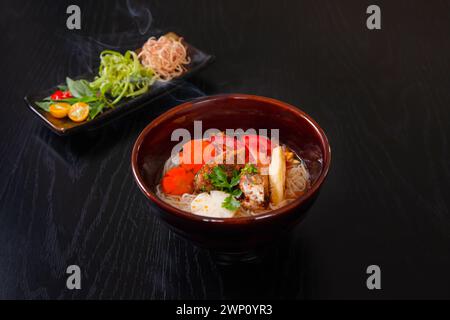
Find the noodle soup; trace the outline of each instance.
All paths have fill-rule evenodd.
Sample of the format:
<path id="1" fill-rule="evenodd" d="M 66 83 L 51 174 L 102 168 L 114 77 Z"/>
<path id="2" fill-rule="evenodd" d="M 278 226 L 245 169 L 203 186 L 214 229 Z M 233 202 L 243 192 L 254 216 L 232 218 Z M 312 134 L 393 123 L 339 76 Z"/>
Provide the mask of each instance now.
<path id="1" fill-rule="evenodd" d="M 156 191 L 158 197 L 165 202 L 175 207 L 195 215 L 218 218 L 248 217 L 265 213 L 283 207 L 303 195 L 311 186 L 311 176 L 304 160 L 286 145 L 267 138 L 261 135 L 246 135 L 239 137 L 231 137 L 221 133 L 205 139 L 190 141 L 183 146 L 182 151 L 169 158 L 165 163 L 160 183 Z"/>

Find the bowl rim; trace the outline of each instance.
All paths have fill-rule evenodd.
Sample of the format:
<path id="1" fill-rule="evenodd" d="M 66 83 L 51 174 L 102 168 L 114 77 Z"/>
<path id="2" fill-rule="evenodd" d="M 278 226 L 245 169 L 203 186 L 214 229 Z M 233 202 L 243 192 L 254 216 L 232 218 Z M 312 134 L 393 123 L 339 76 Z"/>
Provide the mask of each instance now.
<path id="1" fill-rule="evenodd" d="M 140 189 L 148 199 L 159 207 L 166 213 L 174 214 L 180 218 L 187 219 L 193 222 L 202 222 L 214 224 L 229 225 L 239 225 L 265 221 L 275 217 L 281 217 L 293 212 L 303 204 L 308 202 L 319 190 L 328 175 L 331 163 L 331 148 L 327 137 L 324 131 L 318 124 L 318 123 L 302 110 L 289 104 L 276 99 L 256 95 L 236 93 L 227 93 L 207 96 L 188 101 L 174 107 L 163 113 L 148 124 L 139 135 L 133 147 L 131 157 L 131 165 L 134 178 Z M 163 201 L 153 192 L 146 187 L 144 180 L 139 171 L 137 160 L 141 145 L 149 132 L 163 121 L 179 112 L 191 108 L 193 104 L 203 103 L 206 101 L 223 100 L 221 99 L 248 99 L 272 104 L 284 109 L 306 119 L 317 133 L 324 150 L 322 171 L 317 180 L 308 191 L 297 199 L 282 207 L 262 214 L 248 217 L 222 218 L 217 218 L 201 216 L 193 214 L 175 207 Z"/>

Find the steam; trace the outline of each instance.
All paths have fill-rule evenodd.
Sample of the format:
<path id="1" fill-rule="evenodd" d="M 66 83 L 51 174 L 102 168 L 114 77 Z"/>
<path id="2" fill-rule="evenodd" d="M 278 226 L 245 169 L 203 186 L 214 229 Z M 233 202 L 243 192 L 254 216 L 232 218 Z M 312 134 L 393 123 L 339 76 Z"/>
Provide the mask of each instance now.
<path id="1" fill-rule="evenodd" d="M 103 20 L 108 24 L 102 25 L 107 32 L 94 35 L 84 28 L 85 32 L 63 32 L 58 35 L 65 48 L 65 53 L 68 64 L 68 68 L 58 68 L 55 70 L 57 79 L 56 81 L 63 82 L 67 76 L 74 78 L 78 76 L 84 76 L 88 74 L 96 74 L 98 70 L 100 53 L 106 49 L 118 51 L 123 53 L 127 50 L 135 50 L 139 48 L 152 36 L 158 36 L 162 34 L 161 30 L 153 27 L 153 17 L 149 8 L 148 8 L 145 0 L 127 0 L 117 2 L 113 10 L 107 13 L 109 15 Z M 162 100 L 166 106 L 173 106 L 206 95 L 201 90 L 191 83 L 183 80 L 174 80 L 169 83 L 158 85 L 167 85 L 168 94 Z M 123 23 L 117 23 L 118 20 Z M 122 28 L 127 25 L 126 29 Z"/>
<path id="2" fill-rule="evenodd" d="M 137 26 L 140 34 L 143 35 L 149 31 L 153 21 L 153 18 L 151 12 L 148 8 L 143 5 L 141 0 L 127 0 L 126 2 L 129 13 L 134 19 Z"/>
<path id="3" fill-rule="evenodd" d="M 69 54 L 69 61 L 70 73 L 76 75 L 93 72 L 92 68 L 98 66 L 98 57 L 101 51 L 108 49 L 123 52 L 127 50 L 134 50 L 141 47 L 151 36 L 157 36 L 161 34 L 161 30 L 152 27 L 153 17 L 150 10 L 142 0 L 128 0 L 125 2 L 119 2 L 113 12 L 116 17 L 111 17 L 107 26 L 112 31 L 93 36 L 74 32 L 65 32 L 59 35 L 64 42 Z M 113 22 L 118 20 L 122 21 L 131 20 L 136 26 L 125 30 L 114 30 L 118 26 Z M 129 23 L 124 25 L 130 25 Z"/>
<path id="4" fill-rule="evenodd" d="M 193 84 L 184 80 L 176 80 L 176 89 L 168 93 L 168 99 L 172 102 L 174 106 L 191 100 L 197 98 L 205 96 L 205 93 Z"/>

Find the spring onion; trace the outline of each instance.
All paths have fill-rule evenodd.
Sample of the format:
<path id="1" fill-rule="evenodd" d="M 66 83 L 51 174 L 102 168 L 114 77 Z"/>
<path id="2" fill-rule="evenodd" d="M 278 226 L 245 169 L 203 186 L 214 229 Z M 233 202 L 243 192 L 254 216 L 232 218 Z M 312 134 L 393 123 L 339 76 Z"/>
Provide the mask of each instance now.
<path id="1" fill-rule="evenodd" d="M 141 95 L 148 91 L 150 86 L 155 80 L 154 74 L 153 70 L 142 66 L 136 53 L 132 51 L 127 51 L 123 56 L 121 53 L 109 50 L 105 50 L 100 54 L 101 63 L 99 69 L 99 74 L 94 81 L 90 83 L 91 88 L 99 92 L 101 97 L 110 105 L 115 105 L 122 99 Z"/>

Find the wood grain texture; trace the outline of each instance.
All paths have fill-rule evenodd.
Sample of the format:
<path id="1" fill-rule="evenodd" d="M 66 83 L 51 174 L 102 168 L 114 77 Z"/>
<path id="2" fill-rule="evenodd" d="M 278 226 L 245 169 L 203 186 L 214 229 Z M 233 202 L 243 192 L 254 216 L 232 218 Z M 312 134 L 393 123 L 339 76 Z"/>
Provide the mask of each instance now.
<path id="1" fill-rule="evenodd" d="M 0 298 L 46 299 L 51 298 L 132 299 L 319 298 L 450 298 L 450 219 L 448 190 L 450 186 L 449 139 L 450 101 L 450 4 L 446 1 L 376 1 L 382 7 L 382 31 L 370 31 L 365 28 L 366 10 L 371 1 L 174 1 L 132 1 L 41 1 L 2 1 L 0 5 L 0 24 L 2 49 L 0 98 L 2 103 L 0 122 Z M 284 242 L 259 263 L 224 267 L 215 264 L 210 254 L 175 236 L 152 215 L 152 209 L 135 184 L 130 169 L 130 152 L 137 135 L 155 117 L 177 103 L 203 93 L 210 94 L 228 92 L 252 93 L 277 98 L 300 107 L 318 121 L 327 133 L 333 149 L 333 162 L 329 177 L 307 220 Z M 143 42 L 150 22 L 152 27 L 177 32 L 201 49 L 216 55 L 216 62 L 171 96 L 150 104 L 145 110 L 93 133 L 68 138 L 56 137 L 26 108 L 22 99 L 28 92 L 46 88 L 64 79 L 88 71 L 95 63 L 97 55 L 103 48 L 124 49 Z M 82 268 L 82 291 L 70 291 L 65 288 L 66 267 L 75 263 Z M 67 31 L 65 9 L 74 2 L 82 8 L 82 31 Z M 365 268 L 372 263 L 382 268 L 382 291 L 367 291 Z"/>

